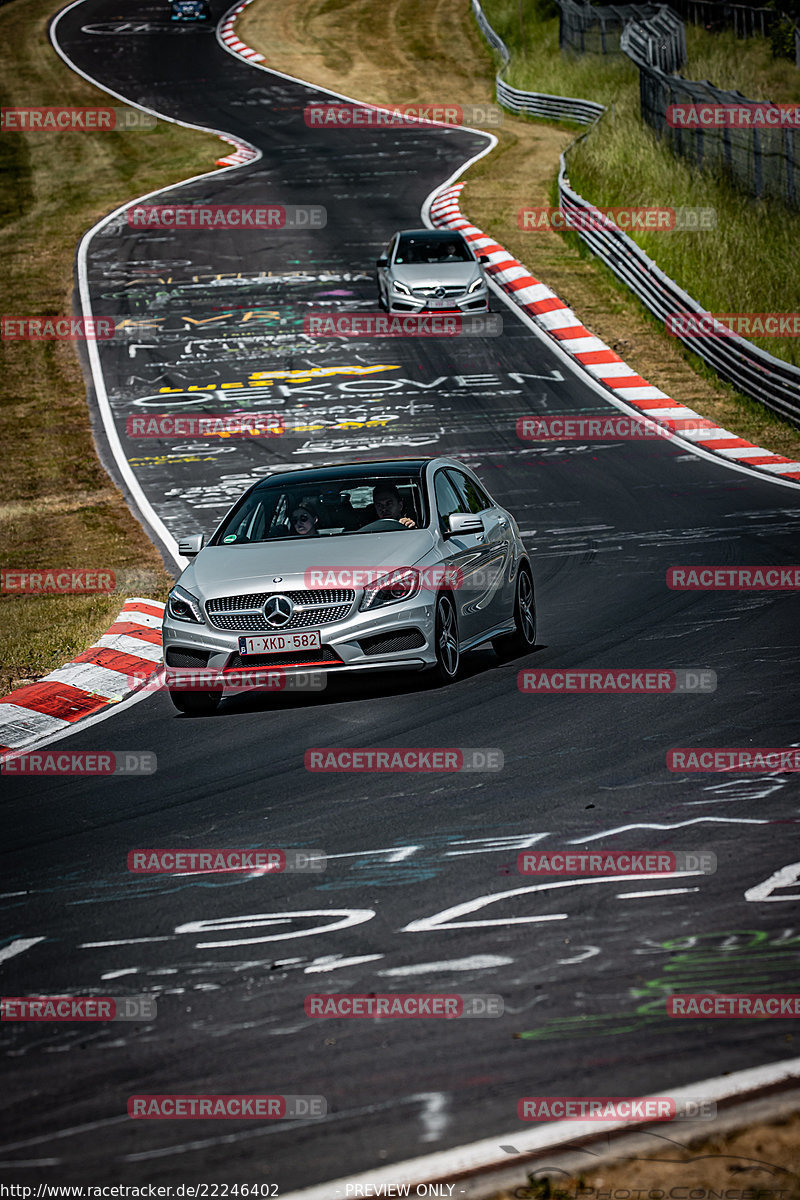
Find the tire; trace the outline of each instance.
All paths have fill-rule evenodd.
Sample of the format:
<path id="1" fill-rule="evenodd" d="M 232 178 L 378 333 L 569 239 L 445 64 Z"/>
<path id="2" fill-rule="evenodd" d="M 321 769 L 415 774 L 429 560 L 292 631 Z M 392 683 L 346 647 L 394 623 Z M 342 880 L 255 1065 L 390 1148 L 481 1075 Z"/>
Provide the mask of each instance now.
<path id="1" fill-rule="evenodd" d="M 528 653 L 534 649 L 536 642 L 536 614 L 533 582 L 530 569 L 526 564 L 521 564 L 518 572 L 515 593 L 514 615 L 515 629 L 513 633 L 493 639 L 492 644 L 495 652 L 502 660 Z"/>
<path id="2" fill-rule="evenodd" d="M 457 678 L 461 663 L 461 657 L 458 642 L 457 616 L 454 602 L 449 593 L 442 593 L 438 596 L 436 605 L 434 642 L 436 657 L 436 664 L 431 673 L 433 680 L 441 684 L 449 684 Z"/>
<path id="3" fill-rule="evenodd" d="M 212 715 L 216 710 L 222 695 L 222 691 L 205 692 L 183 691 L 170 689 L 170 697 L 175 707 L 182 713 L 188 716 L 197 716 Z"/>

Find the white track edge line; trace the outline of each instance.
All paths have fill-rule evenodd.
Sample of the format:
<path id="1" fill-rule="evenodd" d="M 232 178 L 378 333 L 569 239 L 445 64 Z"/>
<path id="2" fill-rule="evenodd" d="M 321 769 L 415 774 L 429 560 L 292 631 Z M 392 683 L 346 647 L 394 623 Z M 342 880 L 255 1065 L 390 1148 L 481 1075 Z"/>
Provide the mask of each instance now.
<path id="1" fill-rule="evenodd" d="M 507 1142 L 520 1148 L 520 1156 L 543 1150 L 551 1151 L 578 1138 L 624 1129 L 634 1131 L 653 1122 L 646 1120 L 606 1122 L 569 1120 L 550 1123 L 543 1128 L 532 1129 L 520 1128 L 462 1146 L 426 1155 L 389 1166 L 382 1166 L 370 1171 L 287 1193 L 283 1200 L 331 1200 L 348 1195 L 346 1186 L 361 1185 L 366 1195 L 366 1184 L 374 1190 L 382 1185 L 409 1184 L 409 1194 L 414 1194 L 415 1186 L 445 1179 L 449 1176 L 515 1167 L 515 1161 L 499 1148 Z M 768 1086 L 800 1077 L 800 1057 L 779 1063 L 747 1069 L 723 1076 L 718 1076 L 676 1089 L 668 1089 L 655 1095 L 668 1095 L 676 1100 L 691 1099 L 714 1101 L 741 1096 Z"/>
<path id="2" fill-rule="evenodd" d="M 87 340 L 86 344 L 99 411 L 113 459 L 126 484 L 143 520 L 158 536 L 179 568 L 185 567 L 189 561 L 179 554 L 177 541 L 168 530 L 149 502 L 122 449 L 110 406 L 96 341 Z M 102 218 L 82 236 L 78 249 L 78 278 L 80 301 L 84 316 L 93 316 L 88 284 L 87 258 L 90 242 L 97 232 L 127 209 L 149 198 L 203 179 L 211 179 L 240 168 L 241 164 L 215 169 L 156 189 L 124 203 Z M 58 42 L 57 28 L 62 17 L 86 0 L 75 0 L 56 15 L 49 28 L 50 41 L 58 55 L 69 68 L 94 86 L 126 104 L 184 128 L 216 135 L 231 144 L 232 134 L 212 128 L 188 123 L 137 103 L 99 82 L 75 64 Z M 237 138 L 236 146 L 247 146 L 254 154 L 247 165 L 258 161 L 263 155 L 258 148 Z"/>

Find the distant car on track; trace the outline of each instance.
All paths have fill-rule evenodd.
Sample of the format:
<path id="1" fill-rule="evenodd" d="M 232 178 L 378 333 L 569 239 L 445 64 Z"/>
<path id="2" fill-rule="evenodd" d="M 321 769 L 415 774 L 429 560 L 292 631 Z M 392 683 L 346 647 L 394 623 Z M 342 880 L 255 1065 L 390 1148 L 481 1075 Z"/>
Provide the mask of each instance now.
<path id="1" fill-rule="evenodd" d="M 171 0 L 170 7 L 171 21 L 187 20 L 191 21 L 208 20 L 211 15 L 208 0 Z"/>
<path id="2" fill-rule="evenodd" d="M 473 312 L 488 311 L 488 292 L 481 265 L 487 256 L 477 256 L 462 234 L 456 231 L 423 229 L 401 231 L 395 234 L 376 263 L 378 292 L 381 307 L 391 312 L 419 313 L 429 311 Z"/>
<path id="3" fill-rule="evenodd" d="M 183 713 L 213 713 L 223 693 L 217 673 L 247 669 L 296 673 L 317 670 L 339 674 L 370 670 L 429 670 L 439 683 L 457 678 L 463 653 L 490 641 L 501 656 L 525 653 L 535 646 L 536 626 L 532 568 L 514 517 L 494 501 L 467 465 L 447 457 L 349 463 L 279 472 L 251 486 L 230 510 L 205 547 L 202 533 L 180 541 L 181 553 L 193 559 L 170 593 L 162 625 L 165 666 L 213 675 L 214 690 L 192 690 L 168 678 L 172 701 Z"/>

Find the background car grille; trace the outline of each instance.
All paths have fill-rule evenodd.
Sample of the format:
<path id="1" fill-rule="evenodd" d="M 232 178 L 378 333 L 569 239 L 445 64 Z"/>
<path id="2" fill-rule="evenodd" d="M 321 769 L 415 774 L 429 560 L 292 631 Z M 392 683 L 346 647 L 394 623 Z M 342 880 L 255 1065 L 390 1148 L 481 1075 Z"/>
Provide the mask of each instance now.
<path id="1" fill-rule="evenodd" d="M 253 632 L 272 632 L 319 626 L 340 620 L 347 616 L 355 600 L 355 591 L 351 589 L 291 590 L 283 593 L 265 592 L 220 597 L 206 602 L 206 610 L 210 624 L 220 629 Z M 287 623 L 279 627 L 268 624 L 261 610 L 268 597 L 276 594 L 285 595 L 298 606 Z"/>
<path id="2" fill-rule="evenodd" d="M 438 284 L 431 286 L 417 287 L 412 289 L 412 293 L 417 296 L 424 297 L 432 297 L 438 289 Z M 458 296 L 464 293 L 466 289 L 466 285 L 444 286 L 444 292 L 445 296 L 450 297 Z"/>
<path id="3" fill-rule="evenodd" d="M 360 639 L 358 644 L 365 655 L 377 655 L 389 653 L 396 651 L 414 649 L 425 645 L 425 639 L 422 633 L 416 629 L 407 629 L 388 632 L 366 638 Z"/>

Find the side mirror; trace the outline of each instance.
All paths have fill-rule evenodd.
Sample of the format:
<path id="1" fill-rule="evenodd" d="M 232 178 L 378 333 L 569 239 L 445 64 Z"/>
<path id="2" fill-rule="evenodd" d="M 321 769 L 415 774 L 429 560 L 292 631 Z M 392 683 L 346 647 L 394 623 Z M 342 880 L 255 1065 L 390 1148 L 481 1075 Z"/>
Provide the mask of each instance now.
<path id="1" fill-rule="evenodd" d="M 481 254 L 477 256 L 480 263 L 489 263 L 489 255 Z"/>
<path id="2" fill-rule="evenodd" d="M 483 521 L 479 516 L 471 514 L 455 513 L 449 516 L 448 521 L 450 533 L 455 534 L 484 533 L 484 528 Z"/>
<path id="3" fill-rule="evenodd" d="M 192 558 L 196 556 L 203 547 L 205 540 L 205 534 L 199 533 L 180 539 L 178 545 L 179 552 L 182 556 Z"/>
<path id="4" fill-rule="evenodd" d="M 382 255 L 377 259 L 376 266 L 379 268 L 388 266 L 388 256 Z"/>

